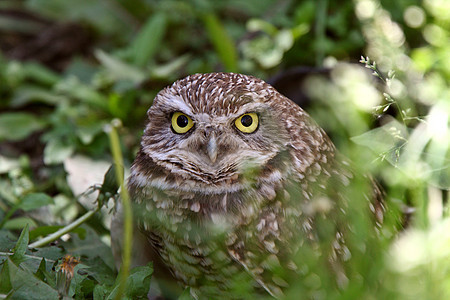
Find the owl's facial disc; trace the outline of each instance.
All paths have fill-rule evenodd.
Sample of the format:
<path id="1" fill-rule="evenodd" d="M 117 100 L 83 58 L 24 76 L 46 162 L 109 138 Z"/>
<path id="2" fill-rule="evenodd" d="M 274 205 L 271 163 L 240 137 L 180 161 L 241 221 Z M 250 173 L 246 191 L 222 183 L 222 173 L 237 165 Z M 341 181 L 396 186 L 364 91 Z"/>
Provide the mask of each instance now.
<path id="1" fill-rule="evenodd" d="M 262 167 L 279 152 L 282 143 L 277 143 L 274 132 L 273 120 L 263 108 L 256 109 L 254 104 L 246 110 L 224 115 L 176 111 L 167 113 L 168 117 L 165 125 L 170 131 L 170 136 L 167 140 L 165 145 L 163 141 L 157 144 L 163 147 L 156 151 L 155 145 L 150 145 L 154 150 L 148 152 L 155 162 L 163 166 L 173 174 L 178 175 L 185 180 L 191 180 L 215 187 L 230 185 L 232 180 L 237 186 L 242 185 L 241 174 L 247 173 L 246 169 L 250 166 Z"/>

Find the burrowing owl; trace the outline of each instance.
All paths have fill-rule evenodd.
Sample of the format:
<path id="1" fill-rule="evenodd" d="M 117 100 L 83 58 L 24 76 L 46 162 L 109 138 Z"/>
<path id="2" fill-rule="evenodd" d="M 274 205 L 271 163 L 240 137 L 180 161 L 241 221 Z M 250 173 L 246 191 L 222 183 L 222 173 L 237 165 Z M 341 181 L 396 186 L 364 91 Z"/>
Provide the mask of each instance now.
<path id="1" fill-rule="evenodd" d="M 138 226 L 149 242 L 140 251 L 157 253 L 157 257 L 183 286 L 189 287 L 192 295 L 199 298 L 241 298 L 252 293 L 260 293 L 279 297 L 301 271 L 301 259 L 295 254 L 306 244 L 312 245 L 320 238 L 315 230 L 317 219 L 346 208 L 339 191 L 349 184 L 353 176 L 347 165 L 338 158 L 333 144 L 322 129 L 297 105 L 279 93 L 270 85 L 255 77 L 230 73 L 212 73 L 187 76 L 158 93 L 148 113 L 148 119 L 141 142 L 141 148 L 132 166 L 128 186 L 135 205 Z M 330 258 L 340 247 L 341 231 L 335 228 L 330 244 Z"/>

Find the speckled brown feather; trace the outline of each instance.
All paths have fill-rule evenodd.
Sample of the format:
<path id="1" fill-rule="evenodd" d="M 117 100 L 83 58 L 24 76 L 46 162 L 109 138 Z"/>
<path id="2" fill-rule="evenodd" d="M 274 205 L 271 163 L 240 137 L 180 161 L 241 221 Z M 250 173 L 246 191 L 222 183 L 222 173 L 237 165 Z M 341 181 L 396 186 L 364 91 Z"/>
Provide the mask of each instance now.
<path id="1" fill-rule="evenodd" d="M 135 204 L 139 225 L 172 273 L 185 286 L 190 286 L 193 297 L 232 297 L 233 288 L 230 276 L 245 274 L 243 279 L 252 282 L 255 289 L 276 297 L 282 296 L 288 282 L 273 271 L 277 268 L 282 267 L 293 272 L 299 267 L 290 259 L 304 240 L 314 241 L 315 200 L 325 199 L 325 210 L 331 211 L 341 205 L 339 190 L 346 187 L 353 176 L 347 165 L 336 158 L 335 147 L 321 128 L 299 107 L 262 80 L 251 76 L 229 73 L 193 74 L 160 91 L 148 113 L 148 120 L 141 143 L 141 148 L 132 167 L 128 185 Z M 237 130 L 233 123 L 241 114 L 256 112 L 260 120 L 258 129 L 254 133 L 246 134 Z M 195 126 L 185 134 L 174 134 L 170 124 L 171 114 L 179 111 L 191 117 Z M 218 146 L 217 160 L 213 161 L 208 157 L 206 147 L 212 133 Z M 336 195 L 335 199 L 330 199 L 329 194 Z"/>

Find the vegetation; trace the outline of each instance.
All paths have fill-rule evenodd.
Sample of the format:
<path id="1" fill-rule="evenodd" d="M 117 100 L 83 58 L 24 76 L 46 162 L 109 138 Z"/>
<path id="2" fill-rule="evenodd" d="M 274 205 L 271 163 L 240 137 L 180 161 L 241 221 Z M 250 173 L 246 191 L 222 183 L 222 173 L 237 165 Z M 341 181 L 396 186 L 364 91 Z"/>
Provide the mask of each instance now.
<path id="1" fill-rule="evenodd" d="M 354 238 L 349 243 L 352 255 L 347 267 L 348 281 L 336 288 L 313 253 L 306 252 L 304 280 L 286 293 L 287 297 L 312 299 L 450 299 L 450 226 L 448 196 L 450 185 L 450 58 L 450 2 L 443 0 L 361 0 L 345 1 L 307 0 L 299 1 L 257 0 L 235 1 L 191 0 L 185 1 L 107 0 L 101 1 L 5 0 L 0 2 L 0 233 L 0 299 L 80 299 L 145 298 L 152 273 L 151 265 L 117 273 L 109 242 L 109 219 L 123 176 L 120 168 L 107 169 L 114 162 L 128 168 L 138 148 L 146 113 L 158 91 L 177 79 L 193 73 L 220 71 L 240 72 L 271 80 L 295 66 L 308 66 L 311 74 L 300 86 L 293 82 L 291 88 L 310 97 L 304 107 L 330 135 L 340 151 L 350 158 L 362 171 L 372 174 L 383 186 L 386 194 L 387 212 L 382 228 L 376 229 L 359 204 L 355 202 L 348 219 Z M 327 76 L 319 76 L 316 71 L 323 67 L 331 68 Z M 361 186 L 354 186 L 349 195 L 361 195 Z"/>

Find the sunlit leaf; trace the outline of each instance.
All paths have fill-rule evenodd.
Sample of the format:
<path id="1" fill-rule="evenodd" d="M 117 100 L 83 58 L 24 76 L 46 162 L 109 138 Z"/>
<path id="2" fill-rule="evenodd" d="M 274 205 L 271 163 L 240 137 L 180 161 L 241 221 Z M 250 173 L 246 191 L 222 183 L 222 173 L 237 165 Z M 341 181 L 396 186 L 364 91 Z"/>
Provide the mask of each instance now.
<path id="1" fill-rule="evenodd" d="M 391 119 L 391 121 L 381 127 L 373 129 L 358 136 L 352 137 L 351 140 L 357 144 L 367 147 L 375 154 L 379 156 L 382 156 L 388 160 L 392 165 L 397 165 L 399 158 L 398 153 L 395 151 L 403 147 L 407 143 L 408 133 L 405 126 L 394 119 Z"/>

